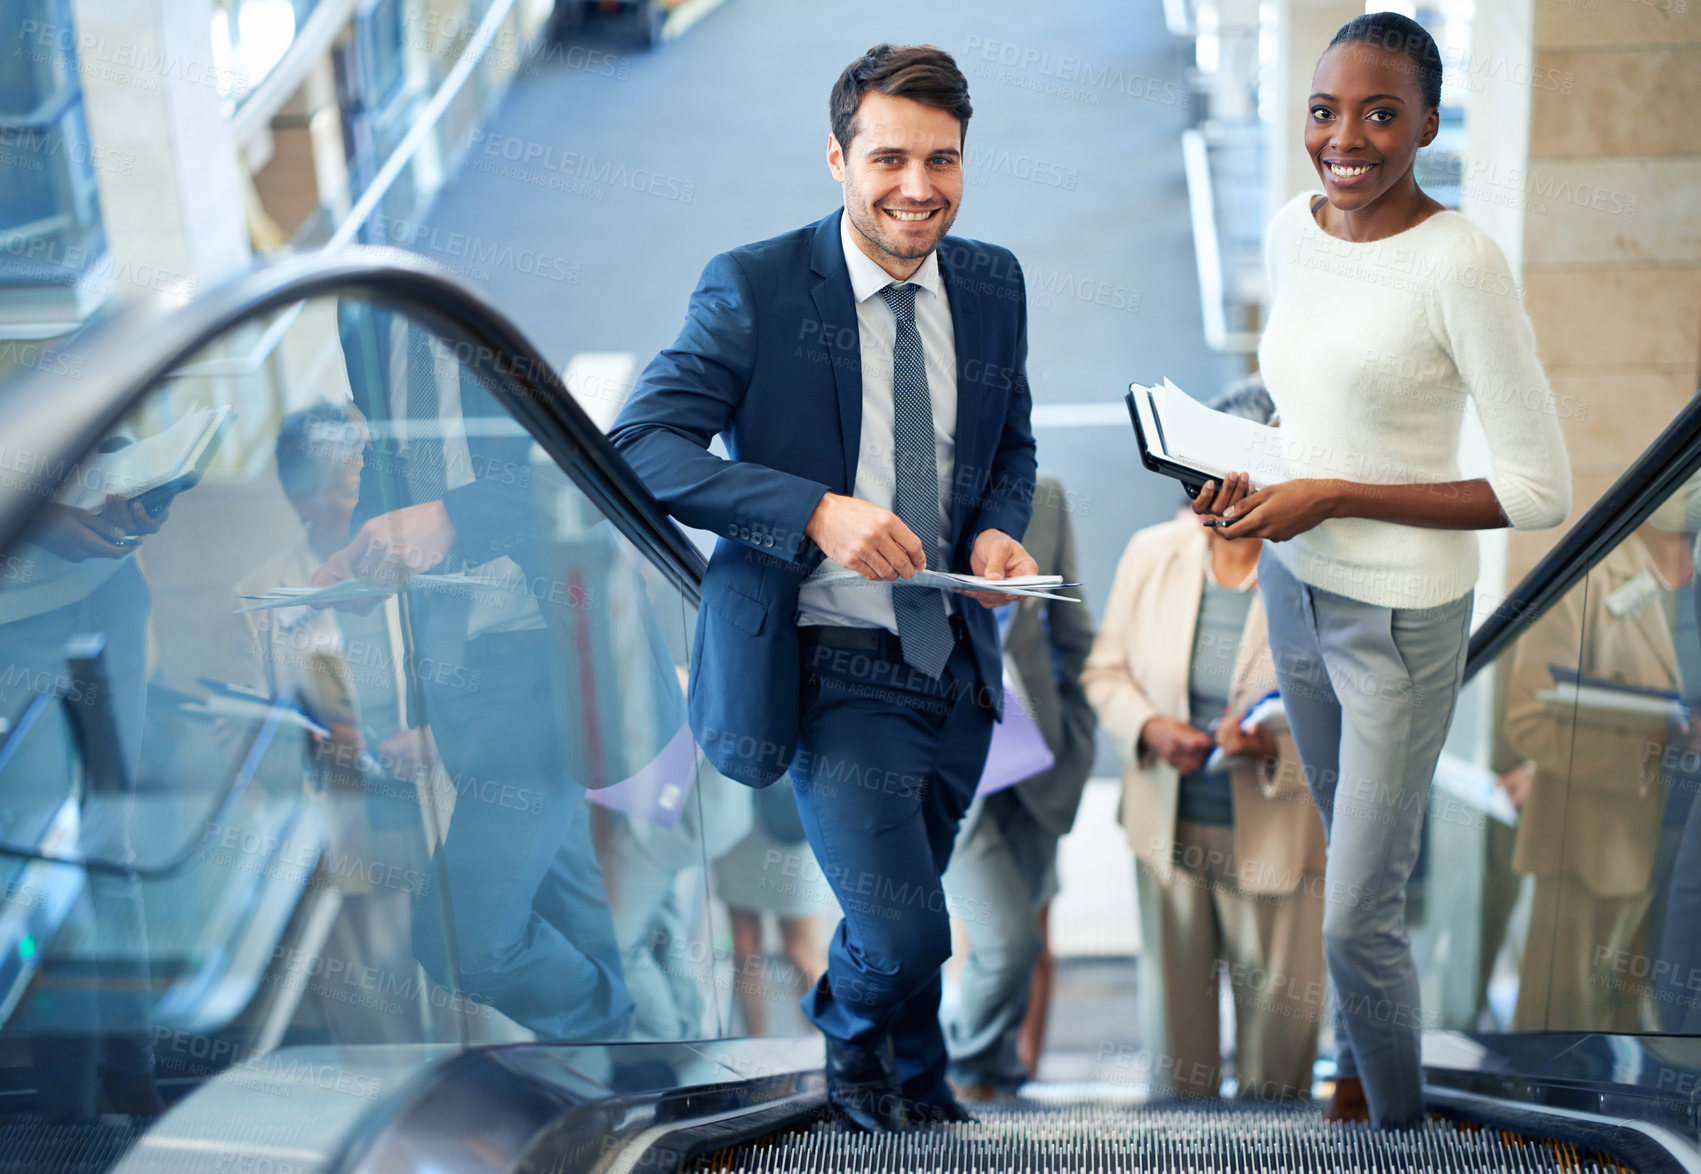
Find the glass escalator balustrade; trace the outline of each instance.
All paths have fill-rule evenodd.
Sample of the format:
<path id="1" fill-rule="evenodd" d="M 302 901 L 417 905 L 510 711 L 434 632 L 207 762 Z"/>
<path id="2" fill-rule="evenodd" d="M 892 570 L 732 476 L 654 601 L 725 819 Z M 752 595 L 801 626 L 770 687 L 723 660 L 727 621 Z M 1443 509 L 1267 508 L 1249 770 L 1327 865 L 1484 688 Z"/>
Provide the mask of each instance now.
<path id="1" fill-rule="evenodd" d="M 1420 956 L 1424 964 L 1427 1026 L 1470 1030 L 1693 1034 L 1701 1024 L 1701 809 L 1694 801 L 1701 779 L 1701 653 L 1696 621 L 1695 534 L 1701 523 L 1701 474 L 1678 488 L 1469 684 L 1431 798 L 1423 876 L 1413 890 L 1421 897 Z"/>
<path id="2" fill-rule="evenodd" d="M 0 910 L 0 1054 L 28 1121 L 91 1122 L 101 1110 L 148 1110 L 155 1087 L 174 1100 L 222 1069 L 269 1080 L 293 1063 L 290 1045 L 465 1044 L 499 1041 L 678 1040 L 721 1036 L 734 984 L 706 923 L 707 851 L 722 853 L 752 827 L 751 793 L 704 766 L 685 726 L 685 679 L 695 607 L 510 415 L 489 349 L 362 298 L 324 296 L 227 330 L 144 395 L 95 451 L 62 461 L 45 455 L 26 472 L 48 504 L 0 559 L 0 859 L 8 883 Z M 221 362 L 276 321 L 288 326 L 269 363 L 246 375 Z M 349 1080 L 348 1096 L 377 1095 L 363 1080 Z"/>

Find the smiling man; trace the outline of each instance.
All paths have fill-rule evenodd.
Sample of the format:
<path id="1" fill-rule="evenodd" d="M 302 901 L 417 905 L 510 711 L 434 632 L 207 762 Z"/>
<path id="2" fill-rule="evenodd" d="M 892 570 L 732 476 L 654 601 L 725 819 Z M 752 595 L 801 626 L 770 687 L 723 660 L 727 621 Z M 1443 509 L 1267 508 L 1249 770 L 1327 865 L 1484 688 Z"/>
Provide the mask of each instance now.
<path id="1" fill-rule="evenodd" d="M 965 1118 L 944 1081 L 946 1053 L 938 1018 L 940 967 L 952 949 L 941 875 L 980 774 L 1002 701 L 996 594 L 954 594 L 902 584 L 921 569 L 968 571 L 997 579 L 1036 571 L 1017 539 L 1029 522 L 1035 465 L 1026 359 L 1026 301 L 1021 270 L 1008 250 L 947 235 L 961 203 L 963 144 L 971 110 L 965 79 L 949 55 L 931 46 L 877 46 L 849 65 L 831 90 L 827 166 L 843 187 L 844 206 L 813 225 L 714 257 L 704 271 L 677 341 L 648 365 L 610 437 L 673 516 L 719 536 L 704 582 L 689 684 L 691 726 L 706 754 L 725 774 L 760 787 L 791 771 L 805 831 L 846 915 L 830 946 L 828 971 L 803 1004 L 826 1038 L 829 1097 L 843 1119 L 865 1130 L 901 1129 L 920 1120 Z M 721 434 L 729 460 L 707 451 Z"/>

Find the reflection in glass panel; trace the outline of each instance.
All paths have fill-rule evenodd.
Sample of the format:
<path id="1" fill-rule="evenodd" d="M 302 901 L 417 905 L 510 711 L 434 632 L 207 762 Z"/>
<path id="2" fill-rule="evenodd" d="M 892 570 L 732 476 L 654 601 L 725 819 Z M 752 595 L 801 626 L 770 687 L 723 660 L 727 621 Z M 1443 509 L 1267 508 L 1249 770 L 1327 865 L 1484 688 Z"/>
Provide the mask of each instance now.
<path id="1" fill-rule="evenodd" d="M 143 398 L 94 454 L 34 470 L 47 505 L 26 536 L 0 558 L 0 854 L 17 907 L 0 911 L 0 1010 L 8 1036 L 44 1042 L 36 1077 L 64 1094 L 63 1115 L 87 1117 L 108 1068 L 183 1090 L 218 1069 L 292 1044 L 697 1038 L 722 1034 L 733 986 L 728 947 L 708 926 L 707 867 L 752 830 L 751 792 L 704 767 L 684 721 L 693 609 L 505 411 L 491 381 L 508 377 L 486 351 L 365 301 L 327 298 L 290 308 L 272 358 L 257 370 L 230 363 L 266 324 L 245 323 Z"/>
<path id="2" fill-rule="evenodd" d="M 1675 693 L 1678 684 L 1671 624 L 1675 601 L 1659 579 L 1655 550 L 1669 546 L 1672 534 L 1648 525 L 1621 544 L 1520 641 L 1508 696 L 1507 736 L 1531 769 L 1513 861 L 1515 871 L 1535 878 L 1529 930 L 1525 939 L 1515 1029 L 1634 1030 L 1638 1025 L 1637 990 L 1617 984 L 1593 956 L 1596 944 L 1617 955 L 1644 952 L 1654 844 L 1663 796 L 1657 784 L 1660 753 L 1676 730 L 1669 713 L 1614 704 L 1613 685 Z"/>
<path id="3" fill-rule="evenodd" d="M 1701 642 L 1697 638 L 1694 535 L 1701 522 L 1701 474 L 1673 494 L 1468 685 L 1436 777 L 1425 834 L 1424 923 L 1419 932 L 1428 1026 L 1508 1031 L 1694 1032 L 1701 1022 L 1701 854 L 1701 719 Z"/>
<path id="4" fill-rule="evenodd" d="M 1697 925 L 1692 872 L 1683 873 L 1678 856 L 1698 851 L 1690 819 L 1701 760 L 1701 727 L 1686 715 L 1699 675 L 1694 619 L 1692 490 L 1685 488 L 1597 563 L 1586 577 L 1520 639 L 1510 659 L 1503 733 L 1518 760 L 1505 777 L 1519 817 L 1509 868 L 1529 881 L 1527 928 L 1522 939 L 1513 1030 L 1672 1031 L 1694 1008 Z"/>

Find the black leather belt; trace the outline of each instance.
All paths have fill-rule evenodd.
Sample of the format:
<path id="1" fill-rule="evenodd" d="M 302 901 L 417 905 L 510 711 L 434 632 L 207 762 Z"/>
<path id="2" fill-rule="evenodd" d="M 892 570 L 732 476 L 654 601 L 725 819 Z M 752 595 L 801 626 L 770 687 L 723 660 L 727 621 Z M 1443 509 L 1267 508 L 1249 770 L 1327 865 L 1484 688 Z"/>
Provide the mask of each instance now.
<path id="1" fill-rule="evenodd" d="M 881 653 L 894 660 L 902 660 L 901 643 L 896 634 L 884 628 L 817 625 L 809 625 L 798 628 L 800 643 L 805 646 L 820 646 L 873 653 Z M 948 619 L 954 638 L 960 641 L 966 639 L 966 627 L 960 614 L 952 614 Z"/>

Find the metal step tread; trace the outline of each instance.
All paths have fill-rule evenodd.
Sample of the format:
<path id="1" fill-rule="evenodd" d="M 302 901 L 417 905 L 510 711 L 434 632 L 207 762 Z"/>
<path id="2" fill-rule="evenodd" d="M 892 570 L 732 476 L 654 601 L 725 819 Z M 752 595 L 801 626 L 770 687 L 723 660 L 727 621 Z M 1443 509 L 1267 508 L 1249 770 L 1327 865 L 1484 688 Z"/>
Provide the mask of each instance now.
<path id="1" fill-rule="evenodd" d="M 0 1120 L 0 1174 L 103 1174 L 116 1165 L 136 1142 L 157 1119 L 110 1114 L 93 1121 L 66 1124 L 53 1122 L 34 1113 L 13 1113 Z"/>
<path id="2" fill-rule="evenodd" d="M 1629 1174 L 1610 1157 L 1577 1151 L 1569 1145 L 1432 1118 L 1414 1130 L 1380 1132 L 1363 1125 L 1323 1124 L 1316 1106 L 1210 1105 L 1170 1101 L 1145 1104 L 1084 1102 L 1061 1107 L 1002 1100 L 970 1107 L 978 1121 L 878 1136 L 856 1133 L 824 1119 L 800 1131 L 764 1138 L 706 1156 L 689 1169 L 704 1174 L 774 1174 L 821 1171 L 842 1174 L 962 1174 L 1078 1172 L 1233 1172 L 1237 1174 L 1318 1174 L 1416 1171 L 1524 1174 Z"/>

